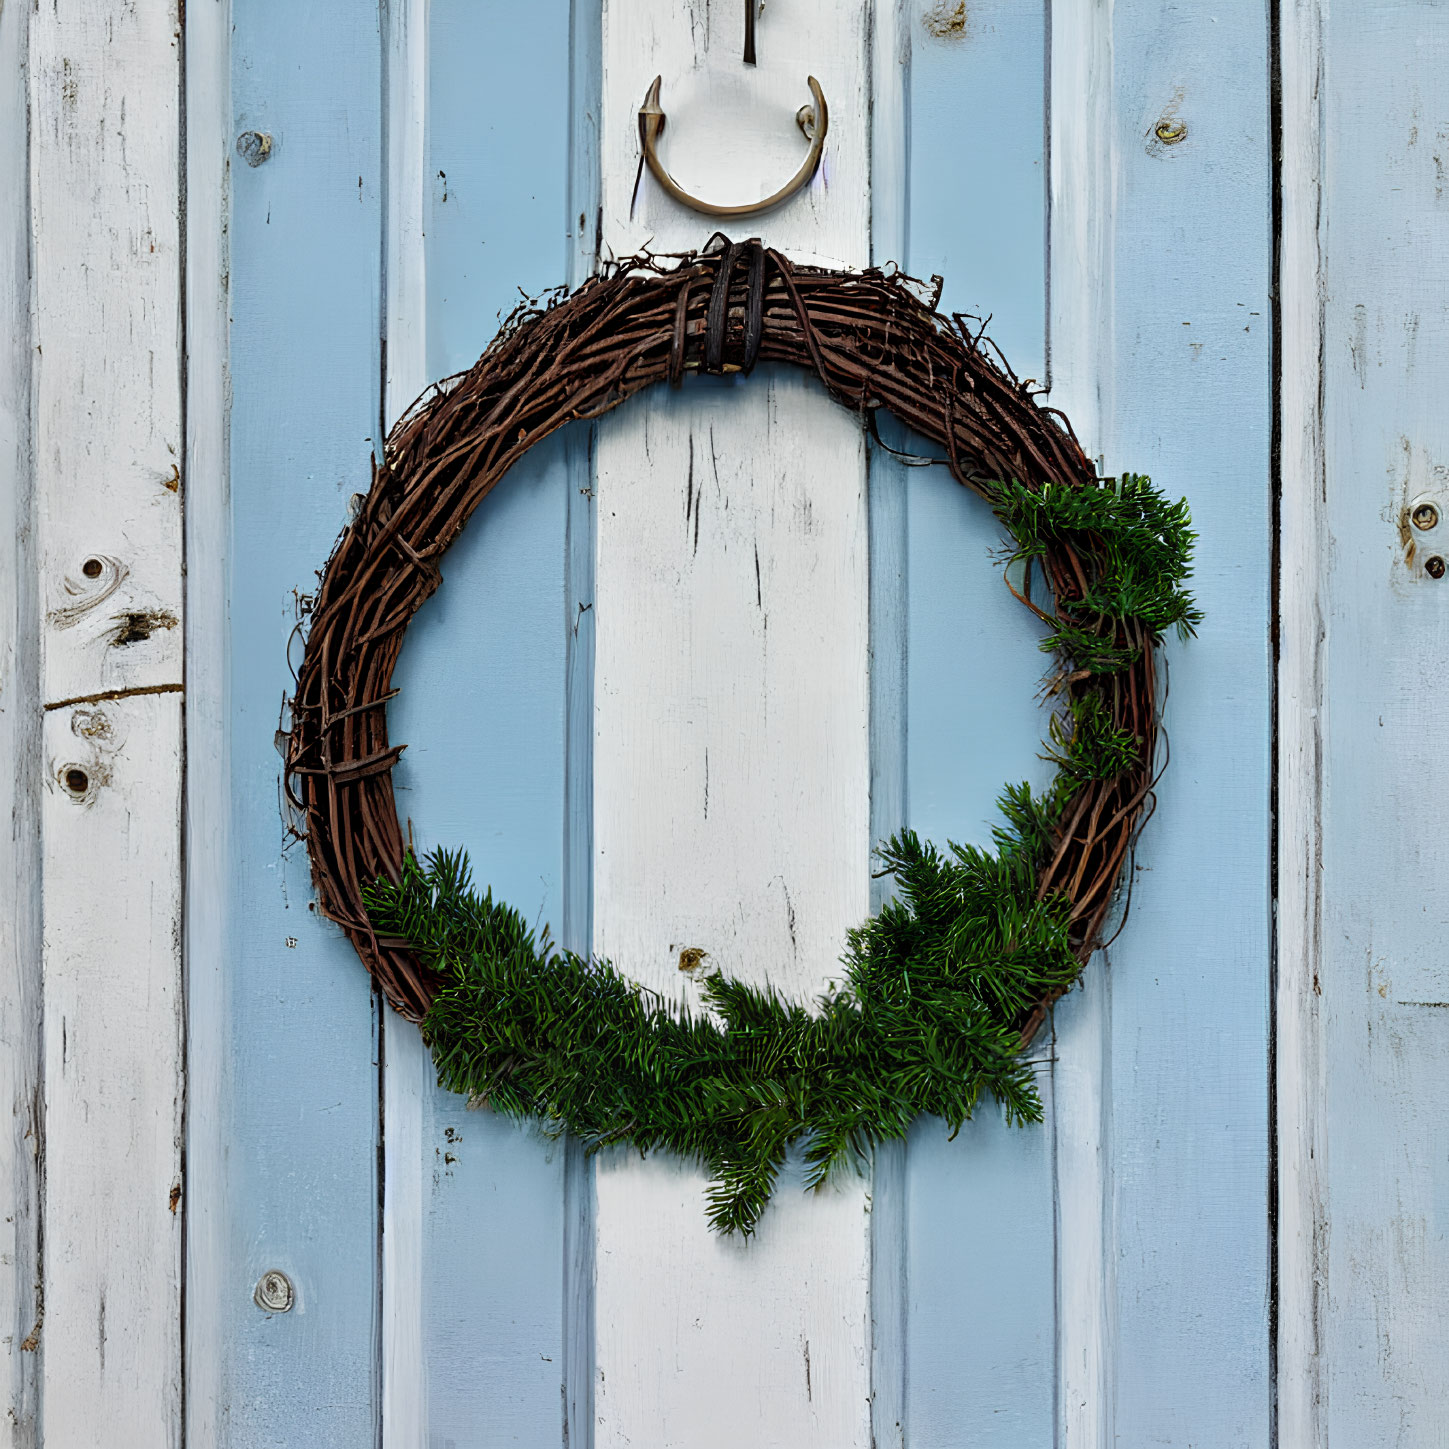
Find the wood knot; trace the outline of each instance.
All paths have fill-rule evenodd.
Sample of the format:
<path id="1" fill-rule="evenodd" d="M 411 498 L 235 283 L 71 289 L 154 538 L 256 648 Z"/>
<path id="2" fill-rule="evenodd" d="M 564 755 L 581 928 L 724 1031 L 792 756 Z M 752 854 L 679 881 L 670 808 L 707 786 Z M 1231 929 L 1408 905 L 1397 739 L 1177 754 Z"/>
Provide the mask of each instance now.
<path id="1" fill-rule="evenodd" d="M 679 954 L 678 968 L 680 971 L 691 972 L 698 968 L 702 961 L 708 958 L 709 953 L 698 947 L 688 947 L 681 950 Z"/>

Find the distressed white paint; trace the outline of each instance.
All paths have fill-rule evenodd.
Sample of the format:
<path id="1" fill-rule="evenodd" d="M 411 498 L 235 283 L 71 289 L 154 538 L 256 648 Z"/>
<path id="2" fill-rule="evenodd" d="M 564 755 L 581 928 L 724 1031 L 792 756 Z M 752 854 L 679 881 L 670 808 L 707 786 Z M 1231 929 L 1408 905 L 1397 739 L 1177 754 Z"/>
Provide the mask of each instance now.
<path id="1" fill-rule="evenodd" d="M 892 460 L 877 454 L 873 460 L 869 505 L 870 716 L 871 738 L 870 838 L 883 841 L 907 823 L 907 571 L 908 541 L 905 480 Z M 871 1172 L 870 1381 L 871 1429 L 875 1449 L 905 1449 L 908 1296 L 907 1259 L 907 1147 L 905 1141 L 881 1144 L 874 1153 Z M 911 19 L 905 0 L 879 0 L 874 6 L 870 65 L 870 158 L 871 260 L 877 266 L 905 265 L 908 241 L 908 132 L 906 88 L 911 54 Z M 878 910 L 893 888 L 888 876 L 872 879 L 871 909 Z"/>
<path id="2" fill-rule="evenodd" d="M 1322 937 L 1323 756 L 1319 716 L 1323 701 L 1323 429 L 1321 404 L 1323 325 L 1321 146 L 1322 24 L 1320 0 L 1290 0 L 1281 13 L 1282 132 L 1280 278 L 1280 345 L 1281 469 L 1278 706 L 1279 733 L 1277 1047 L 1278 1239 L 1278 1423 L 1280 1444 L 1323 1445 L 1321 1327 L 1327 1310 L 1326 1148 L 1319 959 Z"/>
<path id="3" fill-rule="evenodd" d="M 425 1163 L 423 1116 L 435 1073 L 417 1028 L 383 1005 L 381 1138 L 383 1145 L 382 1286 L 382 1442 L 385 1449 L 423 1449 L 427 1434 L 423 1280 Z M 384 127 L 386 192 L 384 425 L 388 430 L 426 386 L 426 257 L 424 245 L 424 159 L 426 110 L 427 0 L 400 0 L 385 7 Z"/>
<path id="4" fill-rule="evenodd" d="M 73 0 L 50 7 L 31 26 L 32 145 L 31 156 L 35 300 L 37 311 L 36 460 L 40 507 L 44 690 L 47 703 L 107 691 L 178 684 L 181 676 L 180 338 L 179 21 L 174 5 L 99 7 Z M 112 641 L 143 628 L 148 636 L 119 647 Z M 83 571 L 91 557 L 104 565 L 94 579 Z M 145 616 L 135 631 L 124 629 L 130 613 Z"/>
<path id="5" fill-rule="evenodd" d="M 1443 1287 L 1449 1268 L 1443 1209 L 1449 1190 L 1446 937 L 1443 743 L 1449 653 L 1449 592 L 1425 565 L 1449 549 L 1449 433 L 1443 401 L 1449 370 L 1444 234 L 1446 120 L 1441 79 L 1449 59 L 1449 23 L 1439 7 L 1356 7 L 1299 1 L 1283 10 L 1282 648 L 1280 656 L 1279 1251 L 1280 1440 L 1308 1446 L 1441 1443 L 1449 1400 Z M 1441 521 L 1424 530 L 1409 521 L 1417 505 L 1433 504 Z"/>
<path id="6" fill-rule="evenodd" d="M 677 965 L 683 947 L 707 949 L 709 966 L 809 997 L 836 973 L 845 930 L 869 911 L 868 567 L 862 434 L 806 377 L 760 375 L 739 386 L 691 383 L 680 397 L 644 399 L 599 429 L 594 795 L 594 948 L 669 998 L 689 999 L 695 990 Z M 643 1163 L 622 1153 L 600 1163 L 596 1180 L 596 1444 L 863 1446 L 869 1443 L 869 1230 L 867 1185 L 852 1178 L 811 1200 L 786 1180 L 751 1243 L 713 1238 L 705 1225 L 702 1174 L 663 1157 Z M 735 236 L 757 234 L 794 255 L 862 265 L 869 256 L 866 14 L 863 5 L 772 7 L 760 18 L 758 68 L 739 65 L 740 8 L 656 3 L 605 6 L 602 153 L 604 254 L 700 246 L 715 224 L 668 201 L 646 176 L 631 218 L 639 101 L 657 73 L 669 122 L 663 157 L 682 186 L 727 203 L 770 192 L 797 167 L 804 143 L 793 119 L 814 73 L 832 106 L 825 164 L 808 193 L 768 216 L 735 224 Z"/>
<path id="7" fill-rule="evenodd" d="M 36 650 L 37 605 L 31 523 L 31 318 L 26 69 L 28 6 L 0 6 L 0 132 L 12 140 L 0 150 L 0 194 L 11 200 L 0 221 L 0 819 L 7 823 L 0 831 L 0 1200 L 0 1422 L 7 1424 L 11 1445 L 32 1446 L 38 1431 L 38 1340 L 40 1308 L 41 1025 L 39 829 L 40 716 Z"/>
<path id="8" fill-rule="evenodd" d="M 1055 0 L 1051 7 L 1050 84 L 1050 402 L 1068 415 L 1090 455 L 1100 449 L 1112 375 L 1112 7 Z M 1085 989 L 1062 1003 L 1054 1014 L 1052 1115 L 1057 1203 L 1059 1432 L 1064 1449 L 1105 1449 L 1112 1444 L 1109 1311 L 1114 1254 L 1108 1240 L 1111 1219 L 1105 1138 L 1110 1116 L 1106 1070 L 1110 976 L 1098 956 Z"/>
<path id="9" fill-rule="evenodd" d="M 206 763 L 188 778 L 185 796 L 186 1113 L 185 1274 L 185 1442 L 195 1449 L 215 1449 L 225 1441 L 227 1379 L 220 1349 L 239 1285 L 228 1278 L 231 1181 L 224 1101 L 230 1075 L 226 977 L 224 970 L 230 884 L 230 739 L 227 729 L 229 550 L 228 166 L 231 153 L 230 7 L 226 0 L 204 0 L 190 8 L 185 29 L 187 306 L 185 551 L 189 563 L 183 625 L 186 649 L 185 751 L 188 759 Z"/>
<path id="10" fill-rule="evenodd" d="M 45 1141 L 44 1226 L 45 1314 L 41 1338 L 45 1440 L 49 1445 L 180 1443 L 180 1220 L 181 1052 L 179 941 L 181 701 L 176 694 L 144 694 L 46 711 L 44 733 L 46 780 L 43 802 Z M 84 769 L 92 785 L 82 799 L 73 798 L 58 779 L 73 765 Z"/>
<path id="11" fill-rule="evenodd" d="M 104 6 L 65 0 L 33 12 L 30 25 L 31 213 L 34 241 L 34 488 L 41 604 L 41 691 L 46 710 L 42 769 L 45 1173 L 43 1217 L 45 1318 L 40 1337 L 45 1440 L 51 1444 L 179 1443 L 181 1402 L 180 1247 L 182 1036 L 180 933 L 181 674 L 180 23 L 174 5 Z M 62 784 L 72 766 L 90 782 L 78 798 Z"/>

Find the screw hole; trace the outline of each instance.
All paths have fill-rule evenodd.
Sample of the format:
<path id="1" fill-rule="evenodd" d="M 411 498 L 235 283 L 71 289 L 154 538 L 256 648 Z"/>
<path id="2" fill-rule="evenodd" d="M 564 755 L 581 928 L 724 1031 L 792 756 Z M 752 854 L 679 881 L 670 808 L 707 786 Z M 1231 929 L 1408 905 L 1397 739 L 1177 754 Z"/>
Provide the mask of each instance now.
<path id="1" fill-rule="evenodd" d="M 273 146 L 273 139 L 270 133 L 249 130 L 241 133 L 236 140 L 236 152 L 250 167 L 261 166 L 270 156 Z"/>
<path id="2" fill-rule="evenodd" d="M 70 767 L 65 770 L 63 777 L 65 786 L 72 794 L 79 796 L 85 794 L 89 788 L 90 779 L 86 771 L 78 767 Z"/>
<path id="3" fill-rule="evenodd" d="M 1426 559 L 1425 570 L 1430 577 L 1437 580 L 1443 577 L 1446 571 L 1445 559 L 1436 555 Z"/>
<path id="4" fill-rule="evenodd" d="M 1439 521 L 1438 509 L 1433 504 L 1425 503 L 1419 505 L 1413 510 L 1412 519 L 1415 526 L 1422 531 L 1433 528 Z"/>
<path id="5" fill-rule="evenodd" d="M 103 565 L 101 560 L 95 557 L 90 557 L 85 560 L 82 566 L 82 574 L 89 579 L 99 578 L 103 571 Z"/>

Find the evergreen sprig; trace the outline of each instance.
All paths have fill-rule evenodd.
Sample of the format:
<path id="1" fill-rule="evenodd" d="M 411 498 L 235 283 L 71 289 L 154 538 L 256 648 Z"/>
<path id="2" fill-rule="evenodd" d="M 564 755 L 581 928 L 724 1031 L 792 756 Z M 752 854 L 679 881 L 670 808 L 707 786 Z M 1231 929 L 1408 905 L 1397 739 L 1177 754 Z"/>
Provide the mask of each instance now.
<path id="1" fill-rule="evenodd" d="M 716 1230 L 750 1234 L 761 1217 L 790 1144 L 802 1143 L 809 1185 L 816 1186 L 884 1140 L 900 1138 L 921 1113 L 941 1117 L 954 1133 L 989 1095 L 1013 1123 L 1038 1121 L 1043 1110 L 1030 1065 L 1020 1057 L 1020 1028 L 1037 1004 L 1067 990 L 1082 969 L 1069 929 L 1071 901 L 1059 893 L 1039 898 L 1038 883 L 1077 788 L 1140 767 L 1140 740 L 1115 724 L 1107 699 L 1113 672 L 1129 663 L 1122 625 L 1134 623 L 1154 640 L 1169 626 L 1189 634 L 1202 616 L 1185 590 L 1193 540 L 1186 504 L 1165 501 L 1145 477 L 1129 474 L 1091 490 L 995 484 L 997 512 L 1016 538 L 1015 558 L 1031 561 L 1066 541 L 1092 569 L 1086 588 L 1046 641 L 1077 665 L 1047 751 L 1059 767 L 1055 783 L 1042 795 L 1023 784 L 1004 791 L 993 851 L 950 843 L 944 852 L 905 829 L 877 850 L 896 892 L 879 913 L 848 933 L 840 979 L 808 1008 L 773 991 L 716 973 L 702 979 L 703 1011 L 678 1008 L 625 978 L 611 963 L 559 950 L 514 909 L 474 889 L 462 851 L 408 855 L 397 882 L 380 881 L 365 894 L 374 930 L 406 941 L 441 983 L 422 1028 L 443 1084 L 515 1118 L 540 1118 L 552 1132 L 573 1132 L 591 1152 L 613 1143 L 674 1152 L 709 1172 L 708 1216 Z"/>

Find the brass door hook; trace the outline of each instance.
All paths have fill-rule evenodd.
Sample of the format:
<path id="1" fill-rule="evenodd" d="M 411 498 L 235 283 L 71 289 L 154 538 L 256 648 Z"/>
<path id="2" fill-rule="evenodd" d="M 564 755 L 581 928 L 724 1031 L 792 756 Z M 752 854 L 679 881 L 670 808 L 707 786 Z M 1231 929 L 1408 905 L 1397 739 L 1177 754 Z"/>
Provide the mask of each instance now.
<path id="1" fill-rule="evenodd" d="M 758 202 L 731 206 L 719 205 L 696 198 L 683 190 L 671 177 L 657 155 L 657 143 L 665 128 L 666 117 L 660 104 L 661 77 L 656 77 L 649 89 L 638 114 L 639 132 L 642 150 L 641 159 L 667 194 L 685 206 L 710 216 L 737 217 L 758 214 L 777 207 L 810 182 L 820 165 L 828 123 L 828 107 L 820 85 L 814 76 L 808 76 L 808 82 L 814 104 L 801 107 L 796 116 L 797 124 L 811 145 L 799 170 L 783 187 Z"/>

